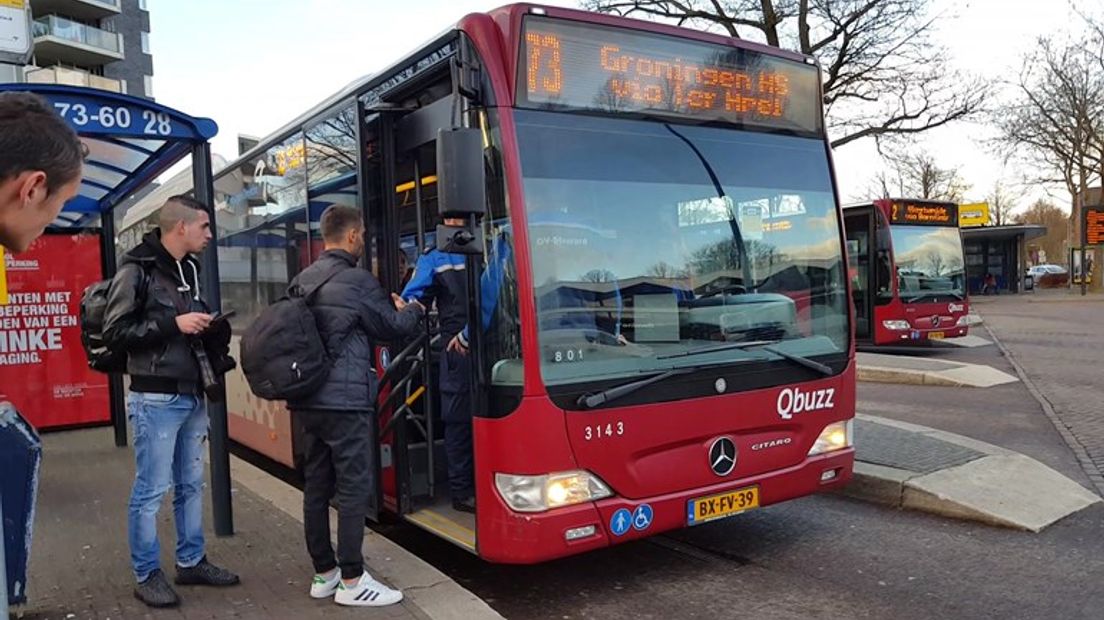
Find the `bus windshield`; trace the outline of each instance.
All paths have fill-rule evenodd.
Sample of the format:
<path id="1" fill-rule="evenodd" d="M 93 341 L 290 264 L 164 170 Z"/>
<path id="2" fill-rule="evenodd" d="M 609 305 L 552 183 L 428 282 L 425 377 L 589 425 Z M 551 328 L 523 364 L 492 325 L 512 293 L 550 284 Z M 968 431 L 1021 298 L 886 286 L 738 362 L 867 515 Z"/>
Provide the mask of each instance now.
<path id="1" fill-rule="evenodd" d="M 825 145 L 816 139 L 659 122 L 516 110 L 543 375 L 549 386 L 693 366 L 782 360 L 770 348 L 805 357 L 847 352 L 849 328 L 839 224 Z M 733 341 L 748 343 L 747 347 L 716 347 Z M 764 350 L 752 344 L 778 343 Z"/>
<path id="2" fill-rule="evenodd" d="M 899 295 L 905 303 L 950 296 L 962 300 L 964 296 L 964 259 L 959 228 L 945 226 L 901 225 L 897 224 L 890 227 L 897 273 Z"/>

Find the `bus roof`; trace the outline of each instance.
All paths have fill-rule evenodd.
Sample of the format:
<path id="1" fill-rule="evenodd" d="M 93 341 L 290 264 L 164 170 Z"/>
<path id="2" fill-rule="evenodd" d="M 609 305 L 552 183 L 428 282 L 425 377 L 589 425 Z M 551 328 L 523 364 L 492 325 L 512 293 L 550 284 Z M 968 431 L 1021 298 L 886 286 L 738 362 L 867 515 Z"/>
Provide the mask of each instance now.
<path id="1" fill-rule="evenodd" d="M 365 94 L 406 69 L 411 61 L 438 50 L 455 37 L 460 26 L 473 13 L 462 17 L 437 35 L 395 61 L 382 70 L 356 79 L 265 137 L 252 148 L 232 160 L 223 170 L 231 170 L 266 151 L 316 120 L 320 120 L 335 108 Z M 718 34 L 646 20 L 561 7 L 553 7 L 529 3 L 516 3 L 503 6 L 481 13 L 495 18 L 538 10 L 551 17 L 571 18 L 612 26 L 635 29 L 746 49 L 774 56 L 816 65 L 816 58 L 795 52 Z"/>

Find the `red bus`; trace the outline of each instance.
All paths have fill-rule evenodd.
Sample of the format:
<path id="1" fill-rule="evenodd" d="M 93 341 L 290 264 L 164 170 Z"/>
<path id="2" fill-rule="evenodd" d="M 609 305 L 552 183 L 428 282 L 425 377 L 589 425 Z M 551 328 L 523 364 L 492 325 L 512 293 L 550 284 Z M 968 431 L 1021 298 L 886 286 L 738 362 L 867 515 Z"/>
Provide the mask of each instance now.
<path id="1" fill-rule="evenodd" d="M 223 302 L 239 332 L 319 250 L 318 217 L 332 203 L 363 208 L 369 237 L 364 263 L 390 290 L 401 290 L 403 263 L 413 264 L 419 250 L 442 241 L 440 205 L 468 195 L 476 257 L 467 264 L 487 270 L 472 282 L 486 320 L 474 347 L 476 515 L 453 511 L 446 496 L 441 426 L 435 410 L 434 360 L 443 343 L 428 336 L 411 343 L 381 343 L 376 363 L 380 373 L 378 512 L 400 516 L 493 562 L 532 563 L 613 545 L 838 487 L 852 478 L 855 369 L 842 221 L 823 117 L 820 70 L 812 58 L 731 38 L 648 22 L 564 9 L 516 5 L 465 17 L 432 41 L 378 74 L 357 81 L 267 138 L 217 175 L 215 180 Z M 230 436 L 242 446 L 290 468 L 296 461 L 295 428 L 283 404 L 258 401 L 238 373 L 229 378 Z"/>
<path id="2" fill-rule="evenodd" d="M 928 344 L 942 339 L 966 336 L 968 331 L 968 304 L 963 246 L 958 223 L 958 207 L 955 203 L 913 199 L 884 199 L 844 206 L 845 222 L 857 340 L 874 345 Z"/>

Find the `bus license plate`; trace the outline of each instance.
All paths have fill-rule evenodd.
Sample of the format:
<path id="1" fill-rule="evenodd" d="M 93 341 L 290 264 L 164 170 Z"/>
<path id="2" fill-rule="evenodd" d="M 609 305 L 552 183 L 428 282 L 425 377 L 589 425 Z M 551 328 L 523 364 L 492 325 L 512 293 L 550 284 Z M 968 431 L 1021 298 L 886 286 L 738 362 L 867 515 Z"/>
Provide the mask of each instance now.
<path id="1" fill-rule="evenodd" d="M 940 331 L 936 332 L 930 332 L 927 337 L 932 340 L 939 340 L 944 338 L 944 332 Z"/>
<path id="2" fill-rule="evenodd" d="M 755 486 L 739 489 L 721 494 L 688 501 L 688 525 L 695 525 L 713 520 L 731 516 L 759 507 L 759 488 Z"/>

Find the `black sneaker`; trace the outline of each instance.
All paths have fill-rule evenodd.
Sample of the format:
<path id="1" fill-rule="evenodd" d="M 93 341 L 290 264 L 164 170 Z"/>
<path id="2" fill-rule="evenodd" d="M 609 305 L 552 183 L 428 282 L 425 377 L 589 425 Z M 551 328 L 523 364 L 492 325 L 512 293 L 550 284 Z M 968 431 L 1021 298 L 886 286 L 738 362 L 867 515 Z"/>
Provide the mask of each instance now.
<path id="1" fill-rule="evenodd" d="M 175 583 L 179 585 L 205 585 L 222 587 L 236 585 L 240 583 L 238 575 L 209 563 L 205 556 L 196 566 L 188 568 L 177 566 L 177 572 Z"/>
<path id="2" fill-rule="evenodd" d="M 180 599 L 166 579 L 162 571 L 158 569 L 150 573 L 146 580 L 140 583 L 135 588 L 133 596 L 147 605 L 154 608 L 164 608 L 175 607 L 180 604 Z"/>
<path id="3" fill-rule="evenodd" d="M 460 512 L 470 513 L 474 514 L 476 510 L 474 497 L 470 497 L 461 500 L 455 499 L 452 502 L 453 509 Z"/>

